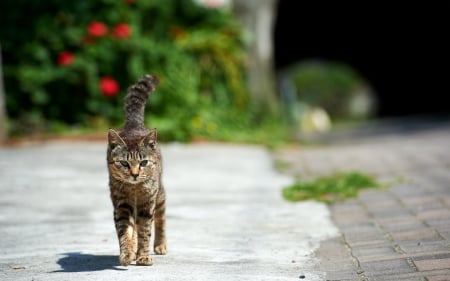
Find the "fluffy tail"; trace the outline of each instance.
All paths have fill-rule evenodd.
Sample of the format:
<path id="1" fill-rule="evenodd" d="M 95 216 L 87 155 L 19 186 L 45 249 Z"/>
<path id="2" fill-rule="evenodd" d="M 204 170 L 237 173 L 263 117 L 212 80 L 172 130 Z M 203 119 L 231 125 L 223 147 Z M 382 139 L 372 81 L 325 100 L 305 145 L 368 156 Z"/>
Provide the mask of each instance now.
<path id="1" fill-rule="evenodd" d="M 134 127 L 140 127 L 144 126 L 144 117 L 146 101 L 159 83 L 159 78 L 153 75 L 146 74 L 133 85 L 128 88 L 127 93 L 124 104 L 125 118 L 125 127 L 131 128 Z"/>

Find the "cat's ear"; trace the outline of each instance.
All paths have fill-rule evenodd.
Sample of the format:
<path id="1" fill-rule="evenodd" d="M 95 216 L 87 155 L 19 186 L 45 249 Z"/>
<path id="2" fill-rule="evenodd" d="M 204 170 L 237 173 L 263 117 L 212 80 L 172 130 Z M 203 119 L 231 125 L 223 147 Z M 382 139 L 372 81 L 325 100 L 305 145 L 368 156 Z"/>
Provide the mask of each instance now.
<path id="1" fill-rule="evenodd" d="M 146 147 L 153 149 L 156 147 L 157 143 L 157 131 L 156 129 L 152 129 L 141 141 L 140 145 Z"/>
<path id="2" fill-rule="evenodd" d="M 111 150 L 112 150 L 117 147 L 125 148 L 126 146 L 125 142 L 123 140 L 115 130 L 111 129 L 109 129 L 108 134 L 108 144 Z"/>

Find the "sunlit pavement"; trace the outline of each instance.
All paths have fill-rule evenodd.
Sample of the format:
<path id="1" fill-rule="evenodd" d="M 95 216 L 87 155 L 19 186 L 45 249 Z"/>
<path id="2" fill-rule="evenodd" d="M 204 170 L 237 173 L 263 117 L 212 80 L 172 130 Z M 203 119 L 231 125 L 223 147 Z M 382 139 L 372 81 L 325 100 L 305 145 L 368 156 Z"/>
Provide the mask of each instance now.
<path id="1" fill-rule="evenodd" d="M 259 146 L 220 144 L 166 144 L 162 146 L 164 161 L 164 180 L 168 196 L 168 239 L 169 253 L 165 256 L 154 256 L 154 265 L 150 267 L 118 266 L 118 245 L 112 218 L 112 207 L 109 197 L 104 142 L 52 142 L 0 149 L 0 280 L 378 280 L 450 280 L 450 122 L 442 122 L 435 126 L 412 126 L 408 123 L 368 130 L 331 135 L 322 145 L 302 146 L 271 152 Z M 389 188 L 363 191 L 358 197 L 327 206 L 316 202 L 287 203 L 281 196 L 281 188 L 298 175 L 306 179 L 333 172 L 357 170 L 373 174 Z M 276 171 L 274 165 L 281 160 L 283 171 Z"/>
<path id="2" fill-rule="evenodd" d="M 320 242 L 340 236 L 337 228 L 330 222 L 328 206 L 316 202 L 288 203 L 281 196 L 281 187 L 294 181 L 291 176 L 282 175 L 275 171 L 270 153 L 264 148 L 257 146 L 212 144 L 166 144 L 162 146 L 164 162 L 164 181 L 168 198 L 167 216 L 168 254 L 164 256 L 154 256 L 154 265 L 150 267 L 129 266 L 124 268 L 118 264 L 118 244 L 113 223 L 105 155 L 106 151 L 105 142 L 48 142 L 17 147 L 0 149 L 0 280 L 226 280 L 324 280 L 325 274 L 318 266 L 318 260 L 314 253 L 320 246 Z"/>

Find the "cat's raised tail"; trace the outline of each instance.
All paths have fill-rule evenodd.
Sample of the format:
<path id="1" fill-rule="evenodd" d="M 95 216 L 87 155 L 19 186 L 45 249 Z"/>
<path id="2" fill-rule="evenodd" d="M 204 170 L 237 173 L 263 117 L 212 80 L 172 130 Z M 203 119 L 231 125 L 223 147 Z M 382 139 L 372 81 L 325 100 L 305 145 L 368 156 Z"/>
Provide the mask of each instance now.
<path id="1" fill-rule="evenodd" d="M 159 83 L 158 77 L 154 75 L 146 74 L 141 78 L 133 85 L 128 88 L 124 103 L 125 119 L 125 127 L 130 128 L 138 128 L 144 126 L 144 119 L 145 107 L 147 100 L 151 94 Z"/>

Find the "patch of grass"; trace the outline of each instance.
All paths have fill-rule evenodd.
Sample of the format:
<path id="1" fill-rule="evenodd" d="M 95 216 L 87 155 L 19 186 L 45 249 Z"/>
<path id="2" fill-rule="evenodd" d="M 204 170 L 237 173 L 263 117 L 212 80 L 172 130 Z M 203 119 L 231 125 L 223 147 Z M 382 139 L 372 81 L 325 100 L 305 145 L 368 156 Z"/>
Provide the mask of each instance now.
<path id="1" fill-rule="evenodd" d="M 275 159 L 274 162 L 274 166 L 276 170 L 281 172 L 285 171 L 290 168 L 291 168 L 292 164 L 290 162 L 277 159 Z"/>
<path id="2" fill-rule="evenodd" d="M 303 182 L 298 180 L 293 184 L 282 189 L 282 194 L 285 199 L 289 201 L 301 201 L 311 199 L 327 203 L 331 203 L 357 196 L 359 190 L 369 188 L 378 188 L 382 186 L 371 176 L 361 172 L 355 171 L 345 172 L 336 173 L 328 176 L 323 176 L 311 181 L 307 181 Z"/>

